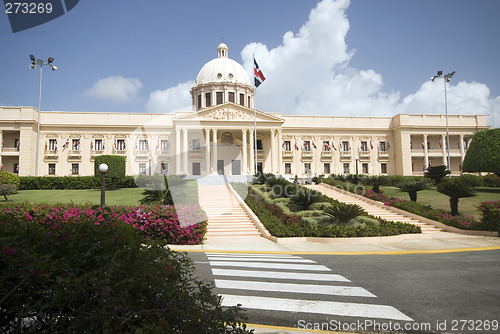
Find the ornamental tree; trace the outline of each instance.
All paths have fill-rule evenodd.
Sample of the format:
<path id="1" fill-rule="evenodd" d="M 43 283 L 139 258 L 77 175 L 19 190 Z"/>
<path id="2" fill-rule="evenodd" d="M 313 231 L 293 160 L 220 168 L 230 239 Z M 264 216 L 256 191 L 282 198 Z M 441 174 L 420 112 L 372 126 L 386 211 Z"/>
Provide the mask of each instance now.
<path id="1" fill-rule="evenodd" d="M 474 136 L 467 151 L 463 164 L 462 170 L 465 172 L 487 172 L 494 173 L 500 177 L 500 128 L 485 130 L 477 132 Z"/>
<path id="2" fill-rule="evenodd" d="M 460 178 L 448 178 L 440 182 L 437 187 L 437 191 L 451 198 L 449 199 L 450 203 L 451 213 L 454 216 L 458 215 L 458 205 L 460 197 L 461 198 L 477 196 L 476 195 L 475 191 L 465 182 Z"/>

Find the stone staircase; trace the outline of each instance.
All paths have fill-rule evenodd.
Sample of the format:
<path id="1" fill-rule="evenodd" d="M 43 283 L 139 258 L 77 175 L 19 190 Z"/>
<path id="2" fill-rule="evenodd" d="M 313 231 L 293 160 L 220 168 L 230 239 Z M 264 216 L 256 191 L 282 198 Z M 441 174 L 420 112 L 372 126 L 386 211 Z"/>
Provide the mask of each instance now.
<path id="1" fill-rule="evenodd" d="M 371 215 L 380 217 L 389 221 L 398 221 L 417 225 L 421 227 L 422 233 L 429 233 L 441 231 L 442 230 L 432 225 L 427 224 L 411 217 L 394 212 L 388 207 L 381 207 L 363 200 L 352 194 L 343 192 L 333 187 L 333 188 L 321 184 L 319 185 L 308 185 L 307 187 L 318 191 L 329 197 L 345 203 L 356 204 L 363 208 L 365 210 Z"/>
<path id="2" fill-rule="evenodd" d="M 206 237 L 208 239 L 212 237 L 258 236 L 261 236 L 260 232 L 255 226 L 243 208 L 234 197 L 226 185 L 198 185 L 199 204 L 208 216 L 208 221 Z"/>

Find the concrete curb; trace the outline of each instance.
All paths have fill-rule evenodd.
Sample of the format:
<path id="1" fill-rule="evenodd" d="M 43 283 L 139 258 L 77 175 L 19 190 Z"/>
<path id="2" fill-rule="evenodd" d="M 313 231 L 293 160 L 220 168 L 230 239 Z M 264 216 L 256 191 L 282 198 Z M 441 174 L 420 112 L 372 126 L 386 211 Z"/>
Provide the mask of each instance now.
<path id="1" fill-rule="evenodd" d="M 479 236 L 498 237 L 500 233 L 492 231 L 466 230 L 459 229 L 418 215 L 390 206 L 387 206 L 380 202 L 375 200 L 370 199 L 360 195 L 352 193 L 343 189 L 324 183 L 320 183 L 328 188 L 335 190 L 347 195 L 351 195 L 358 199 L 366 202 L 383 208 L 393 212 L 399 214 L 415 219 L 419 220 L 426 224 L 435 226 L 439 228 L 444 231 L 456 233 L 461 234 Z"/>

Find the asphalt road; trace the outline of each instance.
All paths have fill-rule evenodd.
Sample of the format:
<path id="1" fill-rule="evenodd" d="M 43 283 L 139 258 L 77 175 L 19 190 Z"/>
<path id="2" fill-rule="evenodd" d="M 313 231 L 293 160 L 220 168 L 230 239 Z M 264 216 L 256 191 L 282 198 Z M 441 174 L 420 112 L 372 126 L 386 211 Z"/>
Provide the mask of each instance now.
<path id="1" fill-rule="evenodd" d="M 201 278 L 216 282 L 215 292 L 223 296 L 229 306 L 240 302 L 246 310 L 249 323 L 282 326 L 304 329 L 387 332 L 394 331 L 423 333 L 427 332 L 458 333 L 500 333 L 500 250 L 429 254 L 390 255 L 305 255 L 210 254 L 191 252 L 187 253 L 194 261 L 197 275 Z"/>

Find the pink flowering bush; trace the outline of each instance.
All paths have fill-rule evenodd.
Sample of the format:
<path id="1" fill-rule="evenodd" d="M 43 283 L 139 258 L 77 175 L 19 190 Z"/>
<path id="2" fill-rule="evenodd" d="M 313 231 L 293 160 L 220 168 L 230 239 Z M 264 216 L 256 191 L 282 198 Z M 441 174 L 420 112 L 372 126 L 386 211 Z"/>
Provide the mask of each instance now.
<path id="1" fill-rule="evenodd" d="M 482 217 L 481 223 L 487 228 L 493 230 L 500 231 L 500 201 L 489 201 L 485 202 L 482 202 L 478 208 L 481 211 Z"/>
<path id="2" fill-rule="evenodd" d="M 23 204 L 19 205 L 3 207 L 0 211 L 0 216 L 7 214 L 13 214 L 19 221 L 32 222 L 51 226 L 56 231 L 64 224 L 92 223 L 97 226 L 105 222 L 115 225 L 123 222 L 131 226 L 146 240 L 155 240 L 173 244 L 198 244 L 202 242 L 206 231 L 206 216 L 199 206 L 192 204 L 173 206 L 166 206 L 162 205 L 129 207 L 125 206 L 117 206 L 101 208 L 96 206 L 64 204 L 53 205 L 41 204 Z"/>

